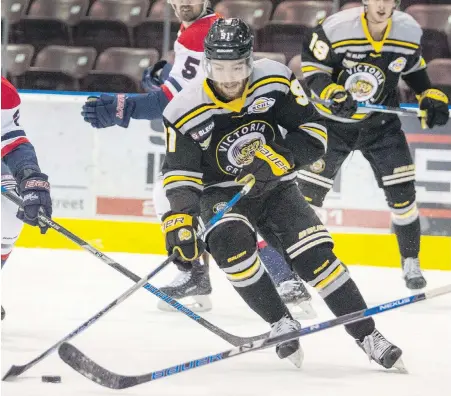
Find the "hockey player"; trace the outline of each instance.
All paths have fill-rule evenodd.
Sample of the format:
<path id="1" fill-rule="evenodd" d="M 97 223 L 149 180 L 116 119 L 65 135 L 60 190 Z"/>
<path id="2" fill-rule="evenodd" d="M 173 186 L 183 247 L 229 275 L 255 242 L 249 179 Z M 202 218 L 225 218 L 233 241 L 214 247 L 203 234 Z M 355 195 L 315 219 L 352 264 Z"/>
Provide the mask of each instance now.
<path id="1" fill-rule="evenodd" d="M 427 285 L 420 269 L 419 258 L 421 228 L 415 196 L 415 168 L 398 115 L 378 113 L 365 113 L 356 110 L 358 102 L 399 106 L 396 90 L 400 76 L 417 93 L 420 109 L 425 111 L 424 121 L 430 129 L 436 125 L 444 125 L 448 120 L 448 98 L 444 93 L 432 87 L 426 71 L 426 64 L 421 54 L 421 42 L 422 31 L 417 22 L 408 14 L 395 10 L 401 0 L 363 0 L 364 9 L 355 8 L 342 11 L 327 18 L 302 41 L 302 69 L 303 75 L 314 96 L 333 102 L 329 109 L 319 104 L 316 109 L 328 119 L 329 143 L 327 154 L 315 163 L 300 172 L 301 190 L 312 205 L 321 207 L 326 194 L 332 187 L 334 178 L 342 164 L 351 151 L 359 150 L 370 163 L 379 185 L 383 189 L 390 209 L 394 230 L 398 241 L 405 284 L 410 289 L 420 289 Z"/>
<path id="2" fill-rule="evenodd" d="M 6 262 L 22 230 L 23 222 L 40 228 L 42 234 L 46 233 L 48 227 L 37 219 L 38 213 L 42 213 L 51 218 L 52 212 L 52 202 L 50 196 L 50 186 L 47 175 L 41 172 L 34 148 L 28 139 L 19 121 L 20 113 L 20 98 L 14 86 L 2 76 L 1 81 L 1 153 L 2 159 L 1 168 L 2 178 L 1 187 L 19 194 L 23 200 L 23 211 L 2 195 L 1 202 L 2 219 L 1 224 L 2 243 L 1 250 L 1 263 L 2 269 Z M 5 315 L 5 310 L 1 306 L 1 320 Z"/>
<path id="3" fill-rule="evenodd" d="M 273 246 L 285 252 L 294 271 L 316 289 L 335 315 L 342 315 L 366 308 L 365 302 L 347 269 L 334 254 L 332 238 L 301 194 L 294 180 L 298 167 L 314 162 L 325 153 L 328 138 L 324 122 L 309 102 L 300 83 L 285 65 L 266 59 L 253 63 L 253 38 L 248 26 L 240 19 L 219 19 L 212 27 L 205 40 L 205 67 L 207 78 L 190 84 L 167 106 L 163 114 L 167 137 L 166 158 L 163 166 L 164 186 L 171 210 L 162 217 L 168 253 L 178 252 L 181 261 L 187 265 L 198 257 L 205 245 L 236 291 L 252 309 L 271 325 L 271 337 L 299 328 L 299 323 L 294 320 L 278 294 L 271 279 L 261 264 L 256 245 L 256 231 Z M 399 364 L 402 351 L 383 337 L 375 328 L 373 319 L 369 318 L 345 327 L 369 357 L 386 368 Z M 205 243 L 198 238 L 197 229 L 199 224 L 207 222 L 240 188 L 237 181 L 252 173 L 257 180 L 250 193 L 235 205 L 204 237 Z M 280 358 L 289 357 L 298 367 L 302 359 L 299 340 L 281 343 L 276 349 Z"/>
<path id="4" fill-rule="evenodd" d="M 212 24 L 219 17 L 208 6 L 208 0 L 168 0 L 181 22 L 179 34 L 174 44 L 175 60 L 172 66 L 162 59 L 144 72 L 143 86 L 150 93 L 136 96 L 112 95 L 102 95 L 98 97 L 90 97 L 83 107 L 82 115 L 94 128 L 104 128 L 116 125 L 127 128 L 131 118 L 151 120 L 161 118 L 163 110 L 172 99 L 186 84 L 194 79 L 203 80 L 204 74 L 201 63 L 205 37 Z M 190 297 L 196 301 L 190 307 L 198 312 L 211 310 L 211 302 L 209 296 L 212 291 L 206 259 L 195 261 L 191 270 L 183 269 L 169 285 L 161 288 L 163 292 L 177 299 Z M 265 263 L 273 276 L 285 301 L 300 307 L 294 311 L 305 317 L 314 317 L 314 311 L 310 304 L 311 297 L 302 282 L 295 277 L 279 254 L 271 248 L 267 247 L 262 249 L 266 259 Z M 153 194 L 157 214 L 160 218 L 169 208 L 169 203 L 165 197 L 162 183 L 155 183 Z M 164 302 L 158 302 L 158 308 L 164 310 L 173 309 Z"/>

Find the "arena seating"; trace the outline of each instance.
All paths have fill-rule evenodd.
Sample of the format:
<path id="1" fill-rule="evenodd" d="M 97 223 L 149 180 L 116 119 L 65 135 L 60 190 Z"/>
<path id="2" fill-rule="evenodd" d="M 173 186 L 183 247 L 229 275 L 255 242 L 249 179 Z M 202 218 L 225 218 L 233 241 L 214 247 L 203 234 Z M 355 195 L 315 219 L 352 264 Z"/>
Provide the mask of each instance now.
<path id="1" fill-rule="evenodd" d="M 6 62 L 8 75 L 20 88 L 47 89 L 94 89 L 103 91 L 140 90 L 140 79 L 144 64 L 153 64 L 160 56 L 168 59 L 172 55 L 163 53 L 163 32 L 165 16 L 168 10 L 170 17 L 170 47 L 177 36 L 179 23 L 171 7 L 166 9 L 166 0 L 11 0 L 2 2 L 2 25 L 8 23 L 8 49 Z M 324 0 L 215 0 L 210 3 L 218 13 L 226 17 L 239 16 L 249 23 L 255 34 L 255 58 L 268 57 L 288 64 L 296 74 L 300 74 L 300 47 L 303 34 L 333 12 L 333 2 Z M 447 87 L 451 84 L 449 76 L 451 52 L 451 5 L 449 0 L 402 0 L 400 8 L 414 17 L 423 28 L 424 34 L 422 39 L 424 56 L 429 64 L 431 78 L 436 84 Z M 361 6 L 361 2 L 354 0 L 341 0 L 340 9 Z M 413 95 L 400 86 L 400 94 L 412 99 Z M 105 65 L 111 61 L 118 69 L 110 69 Z M 109 76 L 116 71 L 114 82 Z M 142 61 L 145 56 L 149 57 L 147 61 Z"/>

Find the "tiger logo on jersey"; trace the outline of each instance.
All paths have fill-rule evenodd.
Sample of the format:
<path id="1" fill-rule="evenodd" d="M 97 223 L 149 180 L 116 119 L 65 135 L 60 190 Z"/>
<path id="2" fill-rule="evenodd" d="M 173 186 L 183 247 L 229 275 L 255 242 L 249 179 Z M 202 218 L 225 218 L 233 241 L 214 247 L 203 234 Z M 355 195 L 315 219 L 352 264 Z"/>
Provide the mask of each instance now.
<path id="1" fill-rule="evenodd" d="M 270 124 L 264 121 L 256 120 L 244 125 L 225 135 L 217 145 L 216 159 L 219 167 L 223 173 L 234 176 L 238 174 L 243 166 L 249 165 L 253 161 L 255 154 L 266 142 L 265 135 L 274 138 L 275 134 L 274 130 Z"/>
<path id="2" fill-rule="evenodd" d="M 379 67 L 369 64 L 364 63 L 360 63 L 357 65 L 346 69 L 341 72 L 338 78 L 339 82 L 344 85 L 345 89 L 352 93 L 354 100 L 361 102 L 376 102 L 379 98 L 383 90 L 386 78 L 385 74 L 383 72 Z"/>

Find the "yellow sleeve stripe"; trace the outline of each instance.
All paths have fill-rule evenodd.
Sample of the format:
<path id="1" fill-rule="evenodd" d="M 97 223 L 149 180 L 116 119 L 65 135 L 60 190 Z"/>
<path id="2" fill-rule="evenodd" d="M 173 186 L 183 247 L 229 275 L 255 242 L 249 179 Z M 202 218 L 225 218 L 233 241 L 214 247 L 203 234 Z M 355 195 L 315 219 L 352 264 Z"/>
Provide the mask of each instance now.
<path id="1" fill-rule="evenodd" d="M 163 186 L 165 186 L 173 182 L 186 181 L 197 183 L 197 184 L 202 185 L 202 179 L 193 177 L 183 176 L 170 176 L 166 178 L 165 178 L 163 182 Z"/>
<path id="2" fill-rule="evenodd" d="M 301 125 L 300 128 L 317 134 L 324 138 L 327 142 L 328 137 L 327 133 L 317 128 L 305 126 Z"/>
<path id="3" fill-rule="evenodd" d="M 332 112 L 325 106 L 321 104 L 314 104 L 315 108 L 316 107 L 323 112 L 328 114 L 332 114 Z M 351 118 L 351 119 L 360 120 L 364 119 L 368 114 L 366 113 L 355 113 Z"/>
<path id="4" fill-rule="evenodd" d="M 286 85 L 288 87 L 290 87 L 290 82 L 288 78 L 282 77 L 270 77 L 258 81 L 252 84 L 249 89 L 248 92 L 248 96 L 250 96 L 255 90 L 264 85 L 270 84 L 273 83 L 278 83 Z"/>
<path id="5" fill-rule="evenodd" d="M 182 119 L 175 124 L 175 126 L 178 130 L 180 128 L 186 123 L 190 120 L 199 115 L 211 109 L 218 108 L 219 108 L 219 106 L 215 104 L 209 104 L 200 107 L 195 110 L 191 112 L 186 114 Z"/>

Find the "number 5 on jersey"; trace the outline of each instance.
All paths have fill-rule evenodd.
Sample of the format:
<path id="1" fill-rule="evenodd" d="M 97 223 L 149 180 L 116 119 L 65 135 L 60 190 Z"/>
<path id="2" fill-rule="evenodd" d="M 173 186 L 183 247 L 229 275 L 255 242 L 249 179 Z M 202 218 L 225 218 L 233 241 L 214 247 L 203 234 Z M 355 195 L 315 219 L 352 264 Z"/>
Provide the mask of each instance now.
<path id="1" fill-rule="evenodd" d="M 184 69 L 182 71 L 182 75 L 185 79 L 190 80 L 196 77 L 197 72 L 197 68 L 200 64 L 200 60 L 192 57 L 188 56 L 184 65 Z"/>
<path id="2" fill-rule="evenodd" d="M 166 147 L 167 152 L 174 153 L 176 150 L 176 134 L 174 130 L 170 127 L 165 127 Z"/>

